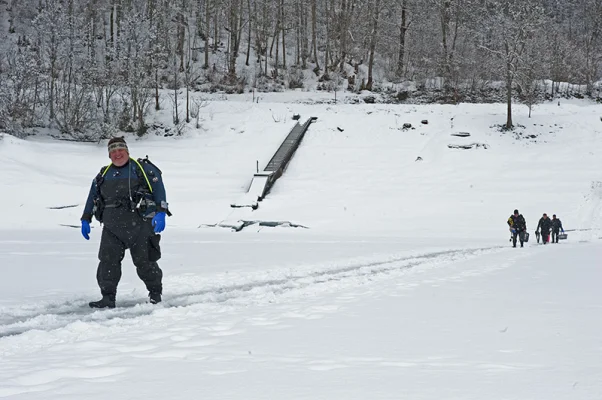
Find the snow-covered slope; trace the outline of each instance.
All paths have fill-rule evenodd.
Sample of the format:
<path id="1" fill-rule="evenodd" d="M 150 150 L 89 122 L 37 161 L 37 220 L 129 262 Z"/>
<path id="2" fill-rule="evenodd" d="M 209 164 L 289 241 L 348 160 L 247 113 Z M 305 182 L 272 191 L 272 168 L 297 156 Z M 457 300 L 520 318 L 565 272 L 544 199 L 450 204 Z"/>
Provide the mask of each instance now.
<path id="1" fill-rule="evenodd" d="M 146 293 L 127 255 L 115 310 L 91 312 L 86 302 L 98 296 L 95 273 L 100 228 L 95 224 L 90 242 L 84 241 L 76 227 L 91 179 L 108 160 L 104 144 L 81 144 L 36 138 L 24 141 L 7 136 L 0 139 L 0 206 L 4 211 L 0 242 L 0 397 L 19 399 L 109 398 L 188 399 L 200 396 L 213 399 L 593 399 L 602 397 L 600 261 L 602 217 L 602 129 L 600 106 L 578 103 L 540 105 L 530 120 L 522 108 L 515 108 L 515 121 L 524 127 L 504 134 L 493 125 L 504 122 L 504 105 L 415 106 L 301 104 L 266 98 L 257 105 L 244 97 L 212 102 L 203 109 L 203 130 L 189 130 L 183 137 L 128 139 L 133 157 L 149 156 L 163 171 L 172 212 L 163 238 L 164 302 L 157 307 L 145 303 Z M 292 126 L 294 113 L 316 118 L 288 169 L 256 211 L 230 208 L 230 204 L 243 196 L 258 165 L 261 170 Z M 506 220 L 514 208 L 520 208 L 532 233 L 542 212 L 558 214 L 569 233 L 569 240 L 547 247 L 530 242 L 525 249 L 509 248 Z M 238 233 L 209 225 L 240 218 L 268 221 L 290 221 L 308 228 L 250 226 Z M 448 147 L 476 143 L 481 147 L 465 150 Z M 470 132 L 470 137 L 451 136 L 461 132 Z M 157 114 L 157 123 L 169 117 Z"/>

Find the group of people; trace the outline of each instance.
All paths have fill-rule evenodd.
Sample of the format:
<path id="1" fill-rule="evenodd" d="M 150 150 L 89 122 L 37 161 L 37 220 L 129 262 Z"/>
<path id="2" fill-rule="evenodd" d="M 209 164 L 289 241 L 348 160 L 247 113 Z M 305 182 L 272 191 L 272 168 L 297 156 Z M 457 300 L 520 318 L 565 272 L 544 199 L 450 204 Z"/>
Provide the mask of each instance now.
<path id="1" fill-rule="evenodd" d="M 543 214 L 539 221 L 535 232 L 538 237 L 538 243 L 540 235 L 544 245 L 550 242 L 550 235 L 551 233 L 552 243 L 558 243 L 560 232 L 565 233 L 561 222 L 554 213 L 551 220 L 546 213 Z M 521 213 L 515 208 L 513 214 L 509 217 L 507 222 L 512 235 L 511 239 L 514 247 L 517 247 L 517 239 L 520 243 L 520 247 L 524 247 L 524 242 L 528 240 L 528 233 L 525 219 Z"/>
<path id="2" fill-rule="evenodd" d="M 558 243 L 560 232 L 564 233 L 562 223 L 554 213 L 551 220 L 546 213 L 544 213 L 537 226 L 536 235 L 541 235 L 542 240 L 544 244 L 549 243 L 550 239 L 550 234 L 551 232 L 552 243 Z"/>

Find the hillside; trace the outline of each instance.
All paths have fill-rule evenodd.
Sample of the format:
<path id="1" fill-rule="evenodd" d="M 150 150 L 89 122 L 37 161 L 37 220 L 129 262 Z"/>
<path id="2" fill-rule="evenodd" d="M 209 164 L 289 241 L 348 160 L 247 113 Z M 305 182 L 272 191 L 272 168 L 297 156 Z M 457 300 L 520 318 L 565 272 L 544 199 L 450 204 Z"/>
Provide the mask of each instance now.
<path id="1" fill-rule="evenodd" d="M 127 254 L 114 310 L 90 310 L 88 301 L 97 299 L 96 268 L 101 226 L 94 222 L 90 242 L 80 236 L 79 219 L 91 180 L 107 161 L 106 142 L 95 144 L 52 140 L 43 134 L 23 140 L 7 135 L 0 136 L 0 206 L 4 211 L 0 239 L 0 398 L 36 400 L 131 398 L 186 400 L 200 396 L 212 399 L 478 399 L 594 399 L 602 396 L 602 351 L 600 347 L 601 272 L 602 130 L 599 105 L 578 101 L 540 105 L 530 120 L 525 107 L 515 109 L 518 130 L 503 133 L 504 104 L 443 106 L 319 104 L 326 98 L 298 99 L 275 93 L 253 103 L 248 96 L 213 97 L 202 110 L 201 129 L 189 129 L 180 136 L 127 137 L 132 156 L 148 156 L 162 168 L 172 215 L 162 236 L 163 303 L 147 304 L 147 292 Z M 284 174 L 256 211 L 230 208 L 230 203 L 243 196 L 256 169 L 265 165 L 293 125 L 292 114 L 317 117 Z M 559 215 L 569 236 L 558 244 L 537 245 L 532 234 L 543 211 Z M 522 249 L 511 248 L 506 220 L 516 207 L 525 215 L 532 240 Z M 239 232 L 212 225 L 239 218 L 267 221 L 289 221 L 307 228 L 250 226 Z M 158 133 L 171 117 L 168 110 L 149 116 Z"/>

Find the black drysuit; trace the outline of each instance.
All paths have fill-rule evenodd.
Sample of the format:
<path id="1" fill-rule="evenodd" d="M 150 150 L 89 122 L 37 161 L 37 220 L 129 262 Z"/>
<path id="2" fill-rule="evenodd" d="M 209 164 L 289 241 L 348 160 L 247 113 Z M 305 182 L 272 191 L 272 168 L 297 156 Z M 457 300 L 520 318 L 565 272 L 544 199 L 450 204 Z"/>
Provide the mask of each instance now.
<path id="1" fill-rule="evenodd" d="M 112 165 L 102 170 L 104 173 L 102 182 L 99 186 L 96 179 L 92 184 L 82 219 L 91 221 L 95 196 L 100 196 L 105 206 L 102 216 L 103 228 L 98 256 L 100 260 L 97 271 L 97 279 L 102 295 L 115 296 L 118 284 L 122 275 L 121 264 L 125 254 L 125 250 L 129 249 L 137 274 L 151 293 L 162 294 L 162 272 L 156 261 L 160 258 L 159 235 L 155 234 L 152 225 L 152 217 L 143 217 L 136 207 L 139 203 L 140 193 L 146 192 L 149 184 L 152 188 L 152 197 L 156 205 L 156 211 L 166 211 L 167 206 L 161 174 L 154 166 L 142 163 L 146 176 L 145 178 L 135 160 L 131 159 L 126 165 L 119 167 Z"/>
<path id="2" fill-rule="evenodd" d="M 546 218 L 542 217 L 539 221 L 537 228 L 537 230 L 540 230 L 542 238 L 543 243 L 546 244 L 549 242 L 549 236 L 552 226 L 552 220 L 546 217 Z"/>
<path id="3" fill-rule="evenodd" d="M 563 230 L 562 223 L 560 219 L 554 218 L 551 220 L 552 228 L 552 242 L 554 243 L 558 243 L 558 236 L 561 230 Z"/>
<path id="4" fill-rule="evenodd" d="M 523 247 L 523 245 L 527 228 L 526 227 L 526 222 L 522 214 L 518 215 L 511 215 L 507 222 L 512 232 L 513 247 L 516 247 L 517 237 L 520 241 L 521 247 Z"/>

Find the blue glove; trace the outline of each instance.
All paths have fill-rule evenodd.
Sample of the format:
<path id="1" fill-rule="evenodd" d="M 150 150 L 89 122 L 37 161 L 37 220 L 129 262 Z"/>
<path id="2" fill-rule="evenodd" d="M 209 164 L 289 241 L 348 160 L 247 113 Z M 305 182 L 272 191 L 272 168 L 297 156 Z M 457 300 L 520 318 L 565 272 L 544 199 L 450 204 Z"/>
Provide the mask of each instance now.
<path id="1" fill-rule="evenodd" d="M 512 233 L 515 234 L 516 233 L 516 229 L 512 229 Z"/>
<path id="2" fill-rule="evenodd" d="M 89 240 L 89 235 L 91 231 L 90 225 L 88 221 L 86 220 L 82 220 L 81 223 L 81 232 L 83 237 L 87 240 Z"/>
<path id="3" fill-rule="evenodd" d="M 157 212 L 153 218 L 152 221 L 152 225 L 154 228 L 154 233 L 158 233 L 162 232 L 165 228 L 165 221 L 166 213 L 164 212 Z"/>

